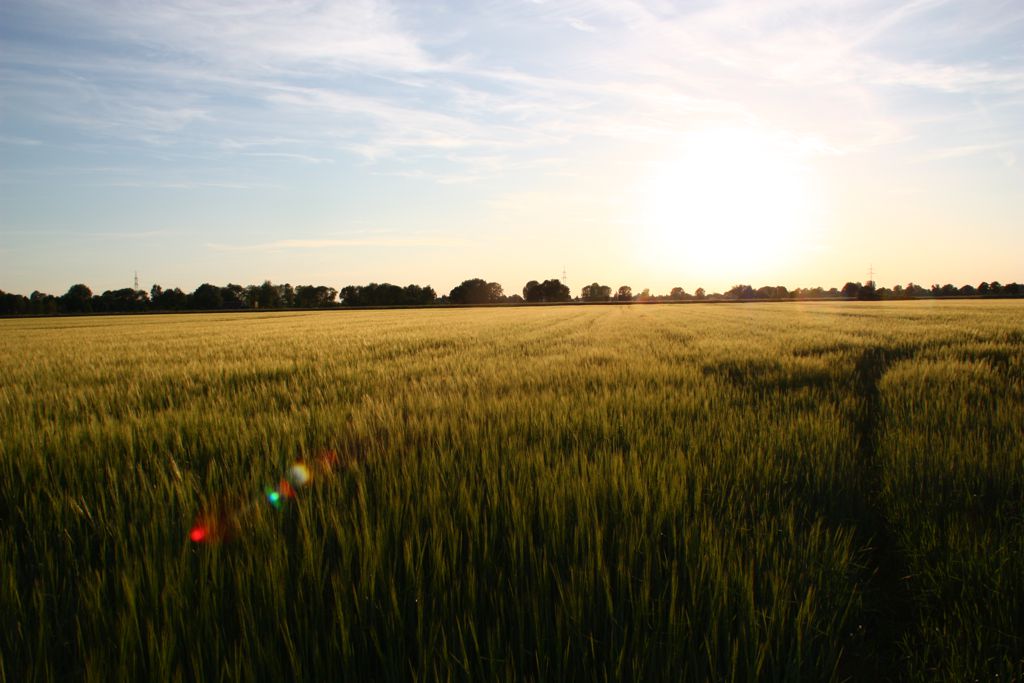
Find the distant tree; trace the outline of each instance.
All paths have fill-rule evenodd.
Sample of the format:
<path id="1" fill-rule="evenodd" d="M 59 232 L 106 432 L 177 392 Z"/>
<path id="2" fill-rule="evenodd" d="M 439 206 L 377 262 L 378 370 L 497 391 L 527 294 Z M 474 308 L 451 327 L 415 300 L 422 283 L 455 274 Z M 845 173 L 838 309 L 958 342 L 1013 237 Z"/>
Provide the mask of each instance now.
<path id="1" fill-rule="evenodd" d="M 723 295 L 728 299 L 741 300 L 753 299 L 756 295 L 756 293 L 751 285 L 739 284 L 734 286 Z"/>
<path id="2" fill-rule="evenodd" d="M 583 287 L 581 291 L 581 299 L 585 301 L 610 301 L 612 290 L 610 286 L 604 285 L 595 282 Z"/>
<path id="3" fill-rule="evenodd" d="M 146 291 L 127 288 L 105 291 L 98 297 L 92 299 L 93 310 L 105 312 L 137 312 L 147 309 L 149 302 L 149 297 Z"/>
<path id="4" fill-rule="evenodd" d="M 300 285 L 295 288 L 295 307 L 308 308 L 327 307 L 332 305 L 337 295 L 337 290 L 326 286 Z"/>
<path id="5" fill-rule="evenodd" d="M 983 296 L 990 294 L 990 286 L 988 282 L 981 282 L 977 288 L 977 293 Z"/>
<path id="6" fill-rule="evenodd" d="M 1002 294 L 1003 286 L 997 281 L 992 281 L 989 287 L 990 293 L 994 295 L 998 295 Z"/>
<path id="7" fill-rule="evenodd" d="M 1024 295 L 1024 285 L 1015 282 L 1007 284 L 1003 288 L 1003 294 L 1009 296 L 1019 297 Z"/>
<path id="8" fill-rule="evenodd" d="M 401 299 L 401 287 L 387 283 L 376 283 L 372 282 L 366 285 L 349 285 L 341 289 L 342 304 L 349 306 L 373 306 L 394 305 Z"/>
<path id="9" fill-rule="evenodd" d="M 641 302 L 648 302 L 652 300 L 649 288 L 644 288 L 641 293 L 636 296 L 635 300 Z"/>
<path id="10" fill-rule="evenodd" d="M 437 299 L 437 293 L 430 285 L 422 286 L 411 284 L 404 287 L 404 293 L 405 299 L 408 305 L 428 305 L 436 303 Z M 500 297 L 501 287 L 495 283 L 490 283 L 496 287 Z"/>
<path id="11" fill-rule="evenodd" d="M 756 298 L 769 300 L 784 299 L 790 298 L 790 293 L 786 287 L 780 285 L 776 286 L 763 286 L 756 290 L 755 294 Z"/>
<path id="12" fill-rule="evenodd" d="M 462 281 L 464 282 L 452 289 L 449 295 L 449 299 L 452 303 L 461 304 L 481 304 L 500 303 L 504 298 L 501 285 L 495 282 L 488 282 L 479 278 Z"/>
<path id="13" fill-rule="evenodd" d="M 975 289 L 971 284 L 966 284 L 958 289 L 958 295 L 963 296 L 973 296 L 977 293 Z"/>
<path id="14" fill-rule="evenodd" d="M 372 282 L 368 287 L 366 292 L 371 300 L 373 305 L 390 306 L 395 305 L 404 305 L 405 301 L 403 287 L 389 283 L 381 283 L 375 286 Z"/>
<path id="15" fill-rule="evenodd" d="M 179 288 L 165 289 L 158 285 L 153 285 L 150 292 L 150 305 L 153 310 L 181 310 L 187 308 L 189 303 L 189 295 L 183 292 Z"/>
<path id="16" fill-rule="evenodd" d="M 288 283 L 277 286 L 279 297 L 279 306 L 288 307 L 295 307 L 295 291 L 292 285 Z"/>
<path id="17" fill-rule="evenodd" d="M 42 314 L 56 313 L 61 307 L 61 299 L 52 295 L 43 293 L 36 290 L 31 293 L 29 297 L 29 313 Z"/>
<path id="18" fill-rule="evenodd" d="M 0 290 L 0 314 L 8 315 L 25 313 L 29 311 L 30 302 L 28 298 L 18 294 L 6 293 Z"/>
<path id="19" fill-rule="evenodd" d="M 683 300 L 689 297 L 682 287 L 673 287 L 670 291 L 669 295 L 669 299 L 674 300 Z"/>
<path id="20" fill-rule="evenodd" d="M 706 297 L 706 293 L 703 287 L 698 287 L 695 292 L 695 299 L 702 300 Z"/>
<path id="21" fill-rule="evenodd" d="M 861 286 L 857 293 L 857 297 L 859 300 L 866 301 L 878 300 L 880 297 L 876 290 L 874 281 L 870 280 L 862 286 Z"/>
<path id="22" fill-rule="evenodd" d="M 256 288 L 256 303 L 258 308 L 279 308 L 282 304 L 281 291 L 279 287 L 272 284 L 270 280 L 265 280 L 263 284 Z"/>
<path id="23" fill-rule="evenodd" d="M 959 296 L 959 289 L 954 285 L 950 283 L 947 283 L 942 285 L 936 284 L 932 285 L 931 289 L 931 293 L 933 296 L 944 297 L 954 297 Z"/>
<path id="24" fill-rule="evenodd" d="M 92 311 L 92 292 L 85 284 L 76 284 L 71 286 L 67 292 L 61 298 L 61 306 L 64 311 L 75 313 Z"/>
<path id="25" fill-rule="evenodd" d="M 616 296 L 616 300 L 621 301 L 632 301 L 633 297 L 631 287 L 627 285 L 623 285 L 618 288 Z"/>
<path id="26" fill-rule="evenodd" d="M 410 285 L 402 287 L 388 283 L 370 283 L 364 286 L 354 285 L 348 285 L 342 288 L 339 295 L 342 305 L 349 306 L 380 306 L 421 305 L 434 303 L 436 299 L 436 292 L 429 286 Z"/>
<path id="27" fill-rule="evenodd" d="M 506 303 L 519 304 L 525 302 L 522 296 L 518 294 L 513 294 L 506 297 Z"/>
<path id="28" fill-rule="evenodd" d="M 207 283 L 203 283 L 191 294 L 190 301 L 192 308 L 202 310 L 209 310 L 220 309 L 223 304 L 223 295 L 220 287 Z"/>
<path id="29" fill-rule="evenodd" d="M 543 300 L 546 302 L 566 302 L 572 300 L 571 292 L 567 286 L 561 283 L 559 279 L 549 279 L 540 284 L 543 292 Z"/>
<path id="30" fill-rule="evenodd" d="M 250 305 L 247 301 L 246 293 L 246 289 L 240 285 L 230 283 L 221 288 L 221 292 L 222 304 L 225 309 L 239 309 L 248 307 Z"/>
<path id="31" fill-rule="evenodd" d="M 571 293 L 568 287 L 560 282 L 558 279 L 550 279 L 540 283 L 534 280 L 529 281 L 523 288 L 524 299 L 528 302 L 563 302 L 571 300 Z"/>
<path id="32" fill-rule="evenodd" d="M 361 287 L 354 285 L 348 285 L 342 287 L 339 291 L 339 295 L 340 303 L 346 306 L 356 306 L 363 305 L 361 302 Z"/>
<path id="33" fill-rule="evenodd" d="M 912 282 L 909 282 L 906 287 L 906 294 L 908 298 L 914 298 L 925 297 L 929 295 L 929 291 L 918 285 Z"/>
<path id="34" fill-rule="evenodd" d="M 859 295 L 861 288 L 861 283 L 848 282 L 841 288 L 840 292 L 843 297 L 852 299 L 857 297 Z"/>

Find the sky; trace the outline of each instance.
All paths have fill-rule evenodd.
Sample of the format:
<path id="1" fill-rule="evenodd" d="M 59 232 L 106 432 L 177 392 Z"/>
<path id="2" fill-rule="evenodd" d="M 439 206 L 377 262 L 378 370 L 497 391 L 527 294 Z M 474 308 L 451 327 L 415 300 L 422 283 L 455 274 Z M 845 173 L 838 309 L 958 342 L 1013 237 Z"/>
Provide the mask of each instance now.
<path id="1" fill-rule="evenodd" d="M 838 287 L 873 275 L 880 285 L 1024 281 L 1024 4 L 1018 0 L 693 0 L 610 0 L 435 2 L 288 0 L 4 0 L 0 5 L 0 290 L 59 294 L 78 281 L 100 291 L 153 283 L 190 291 L 203 282 L 322 284 L 417 283 L 444 293 L 463 280 L 478 276 L 517 293 L 526 281 L 565 277 L 574 294 L 591 282 L 667 294 L 670 287 L 724 291 L 735 284 Z"/>

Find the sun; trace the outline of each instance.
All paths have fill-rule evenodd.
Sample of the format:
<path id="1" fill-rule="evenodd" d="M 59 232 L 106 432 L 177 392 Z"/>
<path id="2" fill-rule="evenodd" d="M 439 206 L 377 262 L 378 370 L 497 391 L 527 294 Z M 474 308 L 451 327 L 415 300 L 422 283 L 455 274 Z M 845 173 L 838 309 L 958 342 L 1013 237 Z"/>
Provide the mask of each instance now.
<path id="1" fill-rule="evenodd" d="M 809 173 L 793 143 L 752 129 L 704 129 L 687 137 L 669 158 L 655 163 L 643 186 L 640 212 L 644 237 L 642 250 L 648 263 L 666 270 L 686 269 L 691 273 L 751 279 L 759 273 L 773 272 L 801 252 L 815 221 L 818 208 Z"/>

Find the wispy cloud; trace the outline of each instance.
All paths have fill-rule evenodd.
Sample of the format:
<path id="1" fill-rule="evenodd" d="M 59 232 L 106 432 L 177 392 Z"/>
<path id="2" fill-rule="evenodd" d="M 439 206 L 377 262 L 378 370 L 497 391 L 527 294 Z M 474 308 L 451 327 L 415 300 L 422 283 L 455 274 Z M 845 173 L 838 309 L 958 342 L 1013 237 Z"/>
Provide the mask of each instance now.
<path id="1" fill-rule="evenodd" d="M 376 0 L 330 3 L 307 0 L 236 3 L 187 0 L 113 8 L 100 0 L 37 0 L 32 5 L 36 30 L 58 32 L 72 24 L 87 28 L 95 42 L 53 48 L 12 40 L 1 58 L 0 80 L 9 96 L 5 109 L 94 135 L 157 147 L 186 146 L 225 158 L 261 156 L 319 164 L 353 155 L 370 164 L 403 160 L 408 176 L 467 182 L 503 172 L 483 159 L 501 157 L 515 163 L 579 144 L 663 145 L 684 131 L 707 125 L 753 125 L 787 130 L 795 137 L 820 139 L 819 151 L 849 151 L 902 142 L 912 137 L 915 122 L 890 99 L 900 89 L 1005 101 L 1024 91 L 1024 58 L 987 59 L 975 36 L 1004 41 L 1024 11 L 1008 17 L 1005 4 L 978 2 L 965 12 L 956 0 L 848 0 L 840 8 L 806 0 L 731 0 L 695 7 L 654 0 L 581 0 L 568 7 L 558 3 L 424 10 L 421 6 Z M 462 169 L 436 169 L 458 153 Z M 957 33 L 943 18 L 956 11 Z M 980 56 L 965 60 L 959 56 L 973 48 Z M 529 51 L 514 48 L 519 43 L 539 46 Z M 104 41 L 117 49 L 96 50 Z"/>
<path id="2" fill-rule="evenodd" d="M 955 159 L 987 153 L 998 153 L 1005 152 L 1015 146 L 1022 145 L 1021 140 L 990 143 L 962 145 L 958 146 L 938 148 L 923 155 L 922 160 L 929 161 Z"/>
<path id="3" fill-rule="evenodd" d="M 575 17 L 567 17 L 565 20 L 566 24 L 577 31 L 588 32 L 596 32 L 597 29 L 583 20 Z"/>
<path id="4" fill-rule="evenodd" d="M 206 243 L 207 248 L 215 251 L 228 252 L 274 252 L 290 250 L 312 250 L 345 247 L 392 247 L 396 248 L 413 247 L 447 247 L 462 244 L 459 240 L 444 238 L 422 237 L 382 237 L 378 238 L 330 239 L 287 239 L 251 244 Z"/>
<path id="5" fill-rule="evenodd" d="M 246 152 L 245 156 L 256 157 L 278 158 L 290 160 L 300 161 L 313 164 L 330 164 L 336 160 L 326 157 L 318 157 L 304 154 L 284 152 Z"/>
<path id="6" fill-rule="evenodd" d="M 10 136 L 0 135 L 0 145 L 25 146 L 35 146 L 43 144 L 40 140 L 29 138 L 14 136 Z"/>
<path id="7" fill-rule="evenodd" d="M 205 188 L 236 190 L 266 189 L 273 186 L 265 184 L 210 180 L 206 181 L 198 180 L 185 180 L 161 179 L 159 180 L 113 180 L 93 183 L 94 186 L 129 188 L 147 188 L 177 190 L 189 190 Z"/>

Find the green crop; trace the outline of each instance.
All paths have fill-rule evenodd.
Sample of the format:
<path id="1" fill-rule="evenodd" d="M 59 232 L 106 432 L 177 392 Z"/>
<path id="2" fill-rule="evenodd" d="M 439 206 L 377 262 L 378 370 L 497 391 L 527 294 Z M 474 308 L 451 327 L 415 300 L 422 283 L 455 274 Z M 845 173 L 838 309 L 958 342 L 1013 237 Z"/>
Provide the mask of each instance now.
<path id="1" fill-rule="evenodd" d="M 608 306 L 60 318 L 0 320 L 0 680 L 616 681 L 1011 680 L 1024 676 L 1024 309 L 1020 302 L 935 302 Z M 262 497 L 297 460 L 312 463 L 326 451 L 338 459 L 277 510 Z M 234 533 L 220 543 L 192 543 L 188 531 L 204 510 L 230 516 Z"/>

